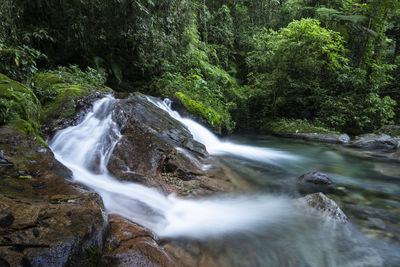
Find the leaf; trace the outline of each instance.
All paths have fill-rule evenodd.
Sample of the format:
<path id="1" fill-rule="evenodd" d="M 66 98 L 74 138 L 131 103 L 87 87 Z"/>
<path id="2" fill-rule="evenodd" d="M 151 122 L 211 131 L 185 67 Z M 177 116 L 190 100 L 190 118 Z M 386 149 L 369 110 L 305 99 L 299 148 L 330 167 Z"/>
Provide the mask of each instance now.
<path id="1" fill-rule="evenodd" d="M 121 83 L 123 78 L 122 70 L 121 69 L 119 65 L 113 62 L 111 64 L 111 68 L 113 73 L 117 79 L 119 83 Z"/>
<path id="2" fill-rule="evenodd" d="M 17 67 L 19 67 L 19 60 L 16 58 L 14 58 L 14 61 Z"/>

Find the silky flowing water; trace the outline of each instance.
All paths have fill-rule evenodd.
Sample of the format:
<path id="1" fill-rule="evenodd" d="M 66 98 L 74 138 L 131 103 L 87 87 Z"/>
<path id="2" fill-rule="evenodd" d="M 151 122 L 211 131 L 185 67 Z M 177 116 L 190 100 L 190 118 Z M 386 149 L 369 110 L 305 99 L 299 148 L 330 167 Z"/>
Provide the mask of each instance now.
<path id="1" fill-rule="evenodd" d="M 204 143 L 212 157 L 217 157 L 257 188 L 257 192 L 232 196 L 216 196 L 204 199 L 180 199 L 173 195 L 166 196 L 154 189 L 138 184 L 119 181 L 110 175 L 106 167 L 113 148 L 121 137 L 118 125 L 111 119 L 116 99 L 108 96 L 94 103 L 93 108 L 79 124 L 57 132 L 50 144 L 57 159 L 72 170 L 74 179 L 90 187 L 100 194 L 108 212 L 118 214 L 153 230 L 157 235 L 181 242 L 199 242 L 203 250 L 221 266 L 400 266 L 399 252 L 400 186 L 399 164 L 381 155 L 335 145 L 329 145 L 263 136 L 234 136 L 221 141 L 204 127 L 189 119 L 183 118 L 171 109 L 168 100 L 163 102 L 154 98 L 147 99 L 166 112 L 165 116 L 172 116 L 187 127 L 198 141 Z M 294 198 L 300 197 L 295 181 L 296 176 L 311 170 L 323 171 L 331 176 L 335 184 L 326 194 L 335 199 L 349 217 L 351 223 L 345 226 L 336 223 L 325 216 L 313 214 Z"/>

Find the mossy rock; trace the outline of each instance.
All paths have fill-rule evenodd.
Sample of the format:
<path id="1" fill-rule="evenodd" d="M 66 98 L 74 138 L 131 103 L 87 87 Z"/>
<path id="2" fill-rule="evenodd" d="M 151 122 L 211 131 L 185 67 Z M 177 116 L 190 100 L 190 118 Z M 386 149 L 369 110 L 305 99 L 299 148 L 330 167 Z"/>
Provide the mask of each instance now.
<path id="1" fill-rule="evenodd" d="M 104 86 L 99 88 L 89 87 L 65 82 L 60 74 L 50 73 L 39 73 L 34 77 L 33 82 L 34 90 L 38 96 L 43 106 L 43 111 L 41 117 L 41 122 L 49 123 L 52 121 L 67 117 L 74 114 L 77 100 L 94 92 L 103 91 L 112 91 L 112 89 Z"/>
<path id="2" fill-rule="evenodd" d="M 39 125 L 38 123 L 40 119 L 41 104 L 31 89 L 20 83 L 11 79 L 3 74 L 0 74 L 0 125 L 4 125 L 10 122 L 14 122 L 15 125 L 24 125 L 23 129 L 29 129 L 28 132 L 37 133 L 39 130 Z"/>

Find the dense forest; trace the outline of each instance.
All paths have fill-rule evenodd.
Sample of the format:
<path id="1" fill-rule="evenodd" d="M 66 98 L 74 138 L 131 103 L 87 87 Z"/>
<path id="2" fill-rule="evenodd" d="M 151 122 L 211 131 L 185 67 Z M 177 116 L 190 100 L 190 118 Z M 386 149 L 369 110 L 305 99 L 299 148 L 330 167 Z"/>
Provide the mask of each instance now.
<path id="1" fill-rule="evenodd" d="M 400 83 L 400 1 L 396 0 L 149 0 L 2 0 L 0 7 L 0 73 L 31 87 L 42 106 L 57 96 L 57 91 L 38 83 L 42 71 L 59 75 L 65 81 L 86 83 L 87 87 L 105 83 L 116 91 L 137 91 L 157 96 L 167 96 L 179 99 L 189 112 L 201 117 L 218 133 L 228 133 L 234 131 L 271 131 L 293 127 L 305 131 L 336 131 L 356 134 L 373 131 L 385 124 L 399 123 Z M 0 125 L 24 116 L 17 109 L 16 100 L 3 94 L 0 100 Z"/>

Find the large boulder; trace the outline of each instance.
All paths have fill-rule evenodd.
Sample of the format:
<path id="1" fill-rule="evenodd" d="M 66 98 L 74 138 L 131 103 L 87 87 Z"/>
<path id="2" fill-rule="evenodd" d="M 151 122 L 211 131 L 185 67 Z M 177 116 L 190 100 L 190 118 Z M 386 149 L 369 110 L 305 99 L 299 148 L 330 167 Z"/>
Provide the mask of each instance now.
<path id="1" fill-rule="evenodd" d="M 375 149 L 392 150 L 397 149 L 399 145 L 398 141 L 394 138 L 388 135 L 384 134 L 366 134 L 356 138 L 356 140 L 350 145 L 357 147 L 367 149 Z"/>
<path id="2" fill-rule="evenodd" d="M 105 225 L 104 211 L 100 196 L 70 181 L 71 172 L 55 159 L 52 152 L 41 142 L 35 137 L 19 133 L 8 126 L 0 128 L 0 149 L 3 159 L 0 163 L 0 253 L 0 266 L 79 266 L 88 265 L 86 247 L 96 246 L 101 247 Z"/>
<path id="3" fill-rule="evenodd" d="M 121 127 L 122 137 L 115 147 L 108 163 L 108 169 L 117 179 L 136 182 L 160 189 L 166 193 L 176 192 L 181 195 L 206 195 L 218 191 L 232 191 L 235 187 L 231 178 L 224 175 L 225 171 L 220 168 L 219 176 L 215 174 L 217 167 L 206 171 L 204 167 L 209 159 L 208 154 L 204 145 L 194 140 L 189 130 L 163 110 L 148 101 L 147 97 L 138 93 L 127 95 L 118 95 L 119 99 L 114 110 L 114 119 Z"/>

